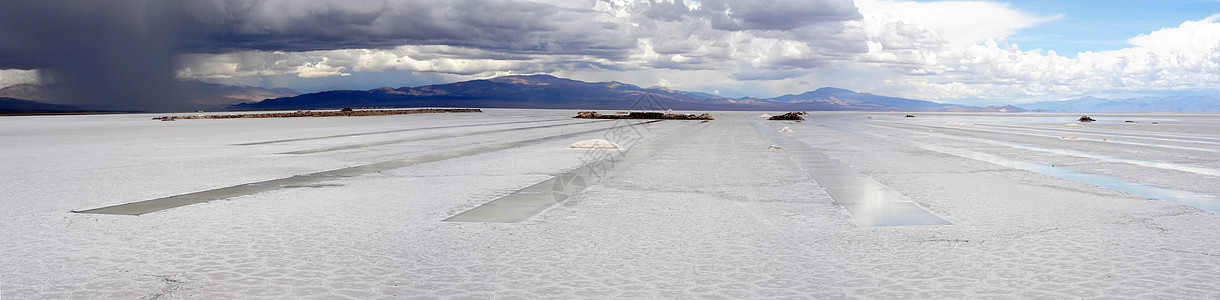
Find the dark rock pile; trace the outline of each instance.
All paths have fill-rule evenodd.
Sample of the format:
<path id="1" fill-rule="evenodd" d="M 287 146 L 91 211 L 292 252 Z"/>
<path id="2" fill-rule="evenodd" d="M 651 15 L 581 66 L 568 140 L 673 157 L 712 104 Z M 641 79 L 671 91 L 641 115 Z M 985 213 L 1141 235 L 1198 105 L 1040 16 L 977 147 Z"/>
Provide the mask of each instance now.
<path id="1" fill-rule="evenodd" d="M 1092 122 L 1096 120 L 1086 115 L 1081 117 L 1077 120 L 1080 122 Z"/>
<path id="2" fill-rule="evenodd" d="M 768 120 L 793 120 L 800 121 L 805 119 L 800 115 L 809 115 L 804 112 L 789 112 L 784 114 L 768 118 Z"/>

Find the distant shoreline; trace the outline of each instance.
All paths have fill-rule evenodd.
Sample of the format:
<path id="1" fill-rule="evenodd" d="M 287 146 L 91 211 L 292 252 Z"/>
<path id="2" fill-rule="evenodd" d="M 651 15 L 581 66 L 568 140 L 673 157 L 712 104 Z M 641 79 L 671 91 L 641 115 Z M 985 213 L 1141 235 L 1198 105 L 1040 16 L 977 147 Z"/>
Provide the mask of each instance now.
<path id="1" fill-rule="evenodd" d="M 144 112 L 0 112 L 0 116 L 33 116 L 56 115 L 98 115 L 119 114 L 140 113 Z"/>
<path id="2" fill-rule="evenodd" d="M 202 115 L 192 116 L 172 116 L 154 117 L 153 120 L 168 121 L 174 121 L 180 119 L 224 119 L 247 118 L 283 118 L 306 117 L 369 116 L 390 115 L 411 114 L 434 113 L 481 113 L 482 109 L 474 108 L 442 109 L 438 108 L 406 109 L 368 110 L 356 110 L 349 108 L 345 108 L 337 111 L 309 111 L 301 110 L 293 112 L 253 114 Z"/>

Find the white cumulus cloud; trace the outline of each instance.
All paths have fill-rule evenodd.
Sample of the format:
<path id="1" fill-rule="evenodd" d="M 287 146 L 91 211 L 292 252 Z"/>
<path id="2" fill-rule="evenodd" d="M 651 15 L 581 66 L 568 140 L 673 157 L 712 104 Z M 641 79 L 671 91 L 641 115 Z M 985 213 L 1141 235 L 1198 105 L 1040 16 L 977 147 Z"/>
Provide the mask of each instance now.
<path id="1" fill-rule="evenodd" d="M 6 69 L 0 69 L 0 87 L 5 87 L 17 84 L 34 83 L 38 83 L 38 72 L 34 70 Z"/>
<path id="2" fill-rule="evenodd" d="M 860 72 L 885 81 L 887 85 L 873 87 L 894 95 L 925 99 L 941 99 L 970 98 L 1017 102 L 1064 99 L 1088 95 L 1110 95 L 1154 91 L 1182 91 L 1204 89 L 1220 84 L 1218 65 L 1220 61 L 1220 15 L 1196 21 L 1187 21 L 1176 27 L 1163 29 L 1130 39 L 1131 47 L 1111 51 L 1078 53 L 1073 59 L 1052 51 L 1024 50 L 1004 39 L 1016 31 L 1051 19 L 1013 11 L 1003 4 L 987 2 L 940 2 L 926 3 L 865 0 L 857 2 L 864 17 L 859 26 L 869 35 L 869 52 L 852 63 L 882 68 L 858 68 Z M 976 23 L 978 28 L 970 28 L 957 20 L 978 20 L 980 18 L 994 21 Z"/>

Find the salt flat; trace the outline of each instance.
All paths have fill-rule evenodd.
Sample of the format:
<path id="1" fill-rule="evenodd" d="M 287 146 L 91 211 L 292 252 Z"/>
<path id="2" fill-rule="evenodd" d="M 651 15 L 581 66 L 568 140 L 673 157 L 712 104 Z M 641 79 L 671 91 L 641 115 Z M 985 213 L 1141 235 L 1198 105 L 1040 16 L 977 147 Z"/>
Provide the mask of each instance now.
<path id="1" fill-rule="evenodd" d="M 151 121 L 152 115 L 0 117 L 0 216 L 0 298 L 203 298 L 632 298 L 1220 298 L 1220 214 L 1209 208 L 1220 195 L 1220 114 L 1102 114 L 1082 127 L 1065 127 L 1080 115 L 925 113 L 813 113 L 803 122 L 758 120 L 759 112 L 719 112 L 711 122 L 618 120 L 594 122 L 570 118 L 576 111 L 487 109 L 483 114 L 429 114 L 347 118 L 252 119 Z M 460 156 L 270 188 L 230 198 L 166 209 L 135 216 L 73 212 L 446 153 Z M 529 202 L 541 211 L 518 222 L 445 221 L 511 195 L 547 195 L 558 202 Z M 875 203 L 899 203 L 947 223 L 909 227 L 867 222 L 866 214 L 895 214 Z M 568 149 L 572 142 L 606 137 L 627 151 Z M 885 195 L 883 200 L 861 200 L 860 194 Z M 573 173 L 588 177 L 574 184 Z M 546 191 L 545 182 L 563 183 Z"/>

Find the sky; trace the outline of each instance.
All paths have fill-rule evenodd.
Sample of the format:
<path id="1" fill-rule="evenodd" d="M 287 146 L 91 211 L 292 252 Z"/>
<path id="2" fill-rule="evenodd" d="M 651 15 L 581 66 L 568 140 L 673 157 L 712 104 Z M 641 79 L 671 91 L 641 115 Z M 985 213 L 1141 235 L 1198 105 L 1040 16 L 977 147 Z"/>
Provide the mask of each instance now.
<path id="1" fill-rule="evenodd" d="M 267 87 L 287 87 L 303 92 L 339 89 L 415 86 L 512 75 L 545 74 L 592 82 L 611 81 L 717 94 L 728 97 L 772 97 L 830 86 L 883 95 L 971 105 L 1002 105 L 1084 97 L 1120 98 L 1190 94 L 1217 95 L 1220 84 L 1220 1 L 1050 1 L 730 0 L 249 0 L 140 0 L 110 2 L 69 0 L 8 2 L 0 6 L 0 87 L 21 83 L 55 83 L 76 99 L 118 108 L 171 108 L 177 81 L 188 80 Z"/>

